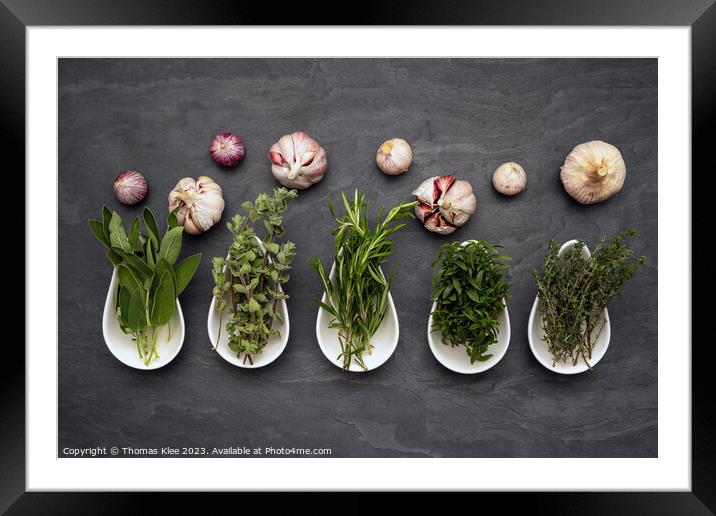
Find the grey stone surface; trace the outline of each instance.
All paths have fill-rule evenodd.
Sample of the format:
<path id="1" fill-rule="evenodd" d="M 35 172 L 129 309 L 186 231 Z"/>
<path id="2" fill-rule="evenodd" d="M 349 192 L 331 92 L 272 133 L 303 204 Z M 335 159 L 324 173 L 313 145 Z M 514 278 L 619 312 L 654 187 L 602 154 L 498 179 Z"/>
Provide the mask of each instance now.
<path id="1" fill-rule="evenodd" d="M 331 447 L 334 456 L 499 457 L 655 457 L 657 453 L 657 65 L 656 59 L 208 59 L 61 59 L 59 69 L 59 448 L 92 446 Z M 141 209 L 120 206 L 111 195 L 114 176 L 124 169 L 142 170 L 151 185 L 146 204 L 158 213 L 166 213 L 166 195 L 180 177 L 207 174 L 222 185 L 227 204 L 222 223 L 200 237 L 185 236 L 183 254 L 205 253 L 198 274 L 181 299 L 188 328 L 183 350 L 170 366 L 153 372 L 131 370 L 112 357 L 102 339 L 101 314 L 112 269 L 86 225 L 105 203 L 128 219 Z M 449 171 L 472 182 L 478 197 L 477 216 L 448 238 L 430 234 L 415 221 L 396 236 L 396 259 L 400 265 L 393 293 L 400 320 L 400 342 L 393 358 L 369 374 L 347 374 L 330 364 L 319 351 L 314 330 L 320 282 L 306 260 L 317 254 L 332 260 L 332 224 L 325 202 L 357 187 L 366 192 L 375 207 L 395 204 L 425 178 Z M 291 336 L 283 356 L 265 369 L 241 371 L 211 352 L 205 324 L 211 296 L 210 257 L 224 255 L 230 238 L 223 222 L 240 208 L 240 203 L 276 186 L 268 168 L 267 149 L 280 135 L 304 129 L 328 150 L 329 170 L 323 182 L 302 193 L 290 209 L 285 228 L 299 247 L 288 288 Z M 649 260 L 610 308 L 613 335 L 608 353 L 592 372 L 567 378 L 546 370 L 532 357 L 527 340 L 527 321 L 536 290 L 529 270 L 540 263 L 549 238 L 585 238 L 589 245 L 630 226 L 640 231 L 632 246 Z M 430 353 L 426 336 L 432 258 L 443 241 L 482 238 L 501 243 L 513 258 L 510 348 L 500 364 L 482 375 L 462 376 L 443 368 Z M 580 206 L 562 190 L 558 169 L 574 144 L 600 138 L 620 147 L 628 167 L 624 190 L 608 201 L 594 206 Z M 373 164 L 378 144 L 394 135 L 411 141 L 415 156 L 410 172 L 400 177 L 384 177 Z M 219 169 L 207 156 L 211 136 L 220 131 L 234 131 L 246 141 L 246 160 L 233 170 Z M 491 170 L 504 161 L 521 162 L 528 174 L 527 190 L 515 198 L 502 197 L 491 188 Z"/>

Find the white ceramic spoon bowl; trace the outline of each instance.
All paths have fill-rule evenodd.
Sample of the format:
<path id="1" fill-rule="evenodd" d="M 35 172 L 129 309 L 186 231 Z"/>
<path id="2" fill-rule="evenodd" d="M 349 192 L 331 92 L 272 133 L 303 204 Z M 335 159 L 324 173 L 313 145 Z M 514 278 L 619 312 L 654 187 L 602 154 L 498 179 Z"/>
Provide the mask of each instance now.
<path id="1" fill-rule="evenodd" d="M 116 309 L 116 296 L 119 283 L 116 268 L 113 273 L 104 308 L 103 317 L 103 334 L 105 342 L 109 350 L 119 361 L 132 368 L 143 370 L 152 370 L 160 368 L 166 365 L 174 359 L 182 348 L 185 334 L 185 325 L 182 311 L 178 298 L 176 302 L 176 308 L 173 316 L 169 323 L 171 327 L 171 339 L 167 342 L 168 330 L 166 325 L 160 328 L 157 339 L 156 348 L 159 357 L 152 360 L 149 365 L 145 365 L 143 359 L 139 357 L 136 343 L 132 336 L 123 332 L 120 327 Z"/>
<path id="2" fill-rule="evenodd" d="M 289 317 L 285 298 L 278 301 L 277 308 L 284 321 L 275 320 L 272 327 L 279 331 L 279 335 L 271 335 L 261 352 L 251 356 L 252 363 L 245 359 L 244 355 L 239 356 L 228 347 L 228 335 L 225 330 L 225 326 L 228 314 L 221 315 L 216 306 L 216 298 L 212 297 L 208 315 L 207 327 L 210 340 L 220 356 L 230 363 L 241 368 L 253 369 L 263 367 L 275 361 L 282 353 L 287 345 L 290 328 Z M 261 247 L 264 252 L 263 244 L 260 239 L 256 237 Z M 283 291 L 280 285 L 279 290 Z M 219 341 L 217 346 L 217 337 Z"/>
<path id="3" fill-rule="evenodd" d="M 530 348 L 536 359 L 546 368 L 560 374 L 576 374 L 589 370 L 589 367 L 581 356 L 576 364 L 560 362 L 553 364 L 552 356 L 548 349 L 547 343 L 543 339 L 544 335 L 543 320 L 541 309 L 541 302 L 536 295 L 530 315 L 528 325 L 528 337 Z M 603 315 L 605 322 L 600 332 L 599 327 L 595 328 L 592 335 L 596 340 L 593 345 L 591 358 L 589 362 L 592 368 L 600 361 L 606 352 L 610 341 L 610 322 L 608 312 L 605 307 Z M 559 251 L 559 256 L 576 244 L 578 240 L 571 240 L 562 245 Z M 586 260 L 591 259 L 591 253 L 585 244 L 582 251 L 582 257 Z"/>
<path id="4" fill-rule="evenodd" d="M 439 330 L 432 331 L 433 313 L 437 303 L 433 303 L 428 321 L 427 335 L 430 348 L 436 359 L 445 367 L 455 372 L 463 374 L 472 374 L 484 372 L 497 364 L 504 356 L 508 348 L 511 334 L 510 321 L 506 302 L 503 298 L 505 307 L 497 316 L 499 327 L 497 341 L 490 346 L 487 352 L 493 356 L 484 361 L 477 361 L 471 364 L 465 346 L 452 346 L 443 342 L 441 334 Z"/>
<path id="5" fill-rule="evenodd" d="M 392 296 L 389 291 L 388 296 L 388 308 L 381 324 L 370 341 L 373 346 L 372 353 L 364 352 L 362 355 L 363 361 L 369 371 L 365 371 L 354 359 L 347 370 L 353 372 L 366 372 L 376 369 L 387 361 L 395 351 L 399 338 L 399 327 L 397 315 Z M 343 360 L 339 356 L 341 349 L 337 330 L 328 327 L 332 316 L 323 309 L 319 307 L 316 323 L 316 334 L 320 349 L 328 360 L 337 367 L 343 369 Z M 335 260 L 328 279 L 333 282 L 335 275 Z M 325 291 L 322 298 L 323 303 L 328 303 Z"/>
<path id="6" fill-rule="evenodd" d="M 509 314 L 506 301 L 503 297 L 504 309 L 498 314 L 497 319 L 499 326 L 497 341 L 488 348 L 488 353 L 492 355 L 488 360 L 471 364 L 470 359 L 464 346 L 451 346 L 443 342 L 440 330 L 432 331 L 433 313 L 436 307 L 436 301 L 432 306 L 428 321 L 427 335 L 430 348 L 434 356 L 442 365 L 451 370 L 463 374 L 473 374 L 483 372 L 491 368 L 501 360 L 508 349 L 511 333 Z M 474 240 L 462 242 L 463 246 Z"/>

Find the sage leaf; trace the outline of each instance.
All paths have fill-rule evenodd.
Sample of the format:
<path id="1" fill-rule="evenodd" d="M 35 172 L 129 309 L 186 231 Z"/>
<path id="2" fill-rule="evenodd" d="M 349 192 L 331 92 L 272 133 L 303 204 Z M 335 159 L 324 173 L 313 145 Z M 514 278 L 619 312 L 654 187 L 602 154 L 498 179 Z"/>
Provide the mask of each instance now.
<path id="1" fill-rule="evenodd" d="M 150 232 L 150 239 L 152 235 L 155 240 L 153 244 L 155 246 L 155 250 L 157 250 L 159 240 L 160 236 L 157 224 L 156 219 L 153 213 L 148 207 L 143 210 L 143 218 L 146 226 Z"/>
<path id="2" fill-rule="evenodd" d="M 169 213 L 167 220 L 167 225 L 169 229 L 172 229 L 180 226 L 179 225 L 178 219 L 176 214 L 181 207 L 179 206 L 178 206 Z"/>
<path id="3" fill-rule="evenodd" d="M 128 319 L 129 305 L 131 297 L 131 293 L 128 289 L 120 287 L 118 291 L 118 309 L 120 318 L 124 326 L 128 326 Z"/>
<path id="4" fill-rule="evenodd" d="M 92 232 L 104 247 L 110 248 L 110 244 L 109 240 L 105 234 L 102 222 L 92 219 L 88 221 Z"/>
<path id="5" fill-rule="evenodd" d="M 113 265 L 115 267 L 117 267 L 122 262 L 122 258 L 118 253 L 111 249 L 107 249 L 106 255 L 109 260 Z"/>
<path id="6" fill-rule="evenodd" d="M 153 271 L 151 267 L 140 258 L 134 254 L 124 253 L 122 256 L 125 264 L 131 268 L 136 275 L 142 282 L 151 277 Z"/>
<path id="7" fill-rule="evenodd" d="M 174 227 L 169 229 L 162 239 L 159 252 L 159 256 L 167 260 L 171 266 L 173 265 L 178 257 L 181 249 L 181 243 L 182 239 L 183 227 Z"/>
<path id="8" fill-rule="evenodd" d="M 176 298 L 174 292 L 174 288 L 170 273 L 166 270 L 161 276 L 158 287 L 154 294 L 150 318 L 153 325 L 160 326 L 169 323 L 174 313 Z"/>
<path id="9" fill-rule="evenodd" d="M 139 217 L 135 217 L 131 226 L 128 238 L 128 241 L 132 251 L 138 250 L 140 232 L 140 221 Z"/>
<path id="10" fill-rule="evenodd" d="M 110 241 L 111 246 L 118 248 L 127 253 L 131 253 L 133 250 L 129 243 L 127 236 L 120 217 L 117 212 L 113 212 L 109 223 Z"/>
<path id="11" fill-rule="evenodd" d="M 135 332 L 143 330 L 147 326 L 146 313 L 146 309 L 144 301 L 144 292 L 141 290 L 136 290 L 131 295 L 128 308 L 127 323 L 127 327 Z"/>
<path id="12" fill-rule="evenodd" d="M 156 264 L 154 269 L 152 283 L 151 281 L 150 291 L 153 295 L 159 287 L 162 278 L 164 273 L 168 273 L 170 278 L 172 282 L 172 286 L 174 293 L 176 290 L 176 284 L 177 282 L 174 271 L 169 263 L 163 258 L 159 258 Z"/>
<path id="13" fill-rule="evenodd" d="M 133 293 L 136 291 L 141 289 L 141 285 L 139 281 L 135 275 L 129 267 L 124 264 L 118 265 L 117 271 L 118 279 L 121 286 L 126 289 Z"/>
<path id="14" fill-rule="evenodd" d="M 190 256 L 174 267 L 174 272 L 176 280 L 176 292 L 177 296 L 182 293 L 194 275 L 198 267 L 202 257 L 201 252 Z"/>
<path id="15" fill-rule="evenodd" d="M 102 217 L 103 231 L 105 235 L 107 241 L 109 241 L 110 235 L 109 225 L 112 217 L 112 213 L 107 206 L 103 206 L 102 211 Z"/>

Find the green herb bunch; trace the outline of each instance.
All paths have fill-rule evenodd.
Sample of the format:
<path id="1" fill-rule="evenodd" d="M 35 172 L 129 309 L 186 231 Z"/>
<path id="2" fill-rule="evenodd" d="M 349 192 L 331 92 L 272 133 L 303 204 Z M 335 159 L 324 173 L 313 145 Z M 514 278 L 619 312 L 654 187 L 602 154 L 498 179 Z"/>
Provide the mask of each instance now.
<path id="1" fill-rule="evenodd" d="M 212 274 L 215 282 L 213 293 L 217 300 L 217 309 L 229 314 L 225 326 L 228 336 L 228 347 L 240 357 L 244 353 L 244 362 L 254 363 L 251 356 L 262 351 L 270 336 L 280 333 L 273 326 L 275 319 L 282 321 L 280 312 L 277 308 L 279 300 L 288 298 L 280 286 L 289 280 L 288 270 L 295 253 L 295 244 L 289 241 L 278 244 L 273 239 L 283 235 L 283 215 L 291 201 L 297 197 L 297 191 L 280 188 L 273 190 L 273 196 L 261 193 L 253 203 L 248 201 L 242 204 L 247 215 L 235 215 L 227 225 L 233 239 L 227 257 L 214 257 Z M 262 220 L 265 231 L 259 243 L 254 225 Z M 219 337 L 221 332 L 222 318 L 220 318 Z"/>
<path id="2" fill-rule="evenodd" d="M 637 233 L 631 229 L 618 234 L 608 245 L 605 236 L 601 239 L 590 259 L 586 260 L 581 256 L 585 243 L 581 240 L 559 256 L 559 247 L 554 239 L 550 240 L 548 250 L 544 258 L 542 272 L 533 269 L 543 319 L 544 339 L 553 358 L 553 363 L 562 362 L 577 365 L 580 355 L 589 367 L 593 344 L 597 339 L 605 323 L 603 311 L 611 301 L 618 297 L 626 280 L 632 277 L 639 266 L 643 264 L 645 257 L 641 256 L 632 260 L 633 252 L 624 241 Z"/>
<path id="3" fill-rule="evenodd" d="M 413 212 L 416 202 L 401 203 L 390 210 L 387 215 L 381 210 L 372 232 L 368 221 L 369 205 L 364 195 L 355 190 L 352 202 L 342 192 L 342 201 L 345 212 L 343 217 L 336 216 L 330 199 L 328 203 L 329 212 L 338 225 L 333 232 L 335 239 L 335 268 L 334 279 L 330 279 L 319 256 L 309 262 L 320 276 L 326 296 L 326 302 L 318 301 L 319 305 L 333 317 L 329 326 L 337 330 L 342 351 L 337 358 L 343 361 L 343 369 L 348 369 L 353 360 L 367 371 L 363 358 L 363 352 L 371 353 L 373 345 L 369 342 L 382 323 L 388 308 L 388 297 L 393 274 L 386 278 L 379 267 L 394 252 L 391 235 L 406 225 L 395 221 L 407 218 L 414 218 Z"/>
<path id="4" fill-rule="evenodd" d="M 107 250 L 106 256 L 116 269 L 119 283 L 116 299 L 116 307 L 121 329 L 135 338 L 139 357 L 148 366 L 154 358 L 159 358 L 156 347 L 159 330 L 166 325 L 168 330 L 167 340 L 171 340 L 171 328 L 169 324 L 174 314 L 177 296 L 184 290 L 192 278 L 201 260 L 201 254 L 195 254 L 175 265 L 181 250 L 183 228 L 178 222 L 175 211 L 168 214 L 167 231 L 161 237 L 154 214 L 146 207 L 143 212 L 144 232 L 139 216 L 134 218 L 128 234 L 125 230 L 120 215 L 104 206 L 102 210 L 102 220 L 89 220 L 90 227 L 94 235 Z"/>
<path id="5" fill-rule="evenodd" d="M 504 302 L 509 296 L 510 285 L 503 276 L 503 271 L 509 267 L 504 261 L 511 258 L 499 252 L 502 246 L 484 241 L 471 240 L 463 244 L 456 242 L 444 244 L 439 251 L 437 259 L 432 263 L 433 268 L 440 262 L 441 268 L 433 275 L 431 299 L 436 303 L 432 315 L 432 331 L 440 331 L 444 343 L 453 346 L 464 346 L 471 363 L 488 360 L 492 355 L 487 353 L 489 347 L 497 341 L 499 326 L 496 316 L 505 308 Z"/>

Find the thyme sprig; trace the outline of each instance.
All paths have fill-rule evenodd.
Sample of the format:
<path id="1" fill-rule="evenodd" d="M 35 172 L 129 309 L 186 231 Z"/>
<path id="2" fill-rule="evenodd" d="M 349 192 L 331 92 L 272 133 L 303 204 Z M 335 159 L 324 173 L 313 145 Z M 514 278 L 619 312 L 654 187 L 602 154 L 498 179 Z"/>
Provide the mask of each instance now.
<path id="1" fill-rule="evenodd" d="M 232 242 L 229 248 L 228 257 L 214 257 L 212 273 L 215 283 L 213 294 L 217 301 L 217 308 L 220 312 L 218 337 L 214 349 L 220 340 L 223 314 L 228 313 L 225 328 L 228 335 L 228 347 L 240 357 L 244 354 L 244 361 L 253 364 L 252 356 L 262 351 L 270 336 L 280 334 L 273 325 L 275 320 L 282 321 L 281 312 L 277 309 L 279 300 L 289 297 L 280 288 L 288 281 L 290 265 L 295 252 L 295 245 L 291 242 L 276 243 L 273 238 L 283 236 L 283 214 L 297 194 L 296 190 L 274 189 L 273 195 L 260 194 L 254 202 L 246 201 L 242 205 L 247 215 L 235 215 L 227 226 L 232 235 Z M 259 243 L 254 225 L 263 220 L 265 230 Z"/>
<path id="2" fill-rule="evenodd" d="M 441 267 L 433 276 L 431 298 L 435 303 L 435 308 L 432 313 L 432 331 L 440 331 L 444 344 L 454 346 L 464 346 L 471 363 L 488 360 L 493 355 L 487 353 L 489 347 L 497 341 L 499 326 L 496 316 L 505 308 L 503 299 L 508 299 L 510 287 L 502 272 L 510 266 L 503 262 L 511 257 L 499 253 L 501 245 L 487 242 L 470 240 L 463 245 L 458 242 L 446 243 L 441 247 L 432 267 L 440 263 Z"/>
<path id="3" fill-rule="evenodd" d="M 559 256 L 559 247 L 554 239 L 550 240 L 548 250 L 544 258 L 542 272 L 533 269 L 543 319 L 544 339 L 553 358 L 553 365 L 559 362 L 576 364 L 581 356 L 589 368 L 593 347 L 605 323 L 603 312 L 609 303 L 618 297 L 625 283 L 645 261 L 645 256 L 640 256 L 632 260 L 633 252 L 625 243 L 626 239 L 635 235 L 637 231 L 630 229 L 617 235 L 607 245 L 606 237 L 602 237 L 590 259 L 584 260 L 581 254 L 585 244 L 582 240 Z"/>
<path id="4" fill-rule="evenodd" d="M 343 369 L 349 369 L 353 359 L 362 369 L 367 370 L 363 357 L 364 352 L 371 353 L 374 346 L 370 340 L 380 327 L 388 308 L 388 296 L 392 279 L 392 273 L 386 278 L 379 267 L 394 251 L 391 235 L 406 225 L 395 221 L 407 218 L 415 218 L 412 211 L 417 202 L 405 202 L 393 207 L 386 215 L 381 211 L 372 231 L 368 220 L 369 206 L 364 195 L 355 190 L 352 202 L 342 192 L 342 202 L 345 213 L 341 218 L 336 215 L 331 201 L 328 202 L 329 212 L 338 225 L 333 232 L 335 239 L 335 278 L 332 282 L 319 256 L 308 262 L 320 276 L 326 296 L 326 302 L 318 300 L 318 304 L 332 316 L 329 327 L 337 330 L 342 352 L 336 358 L 342 361 Z"/>

